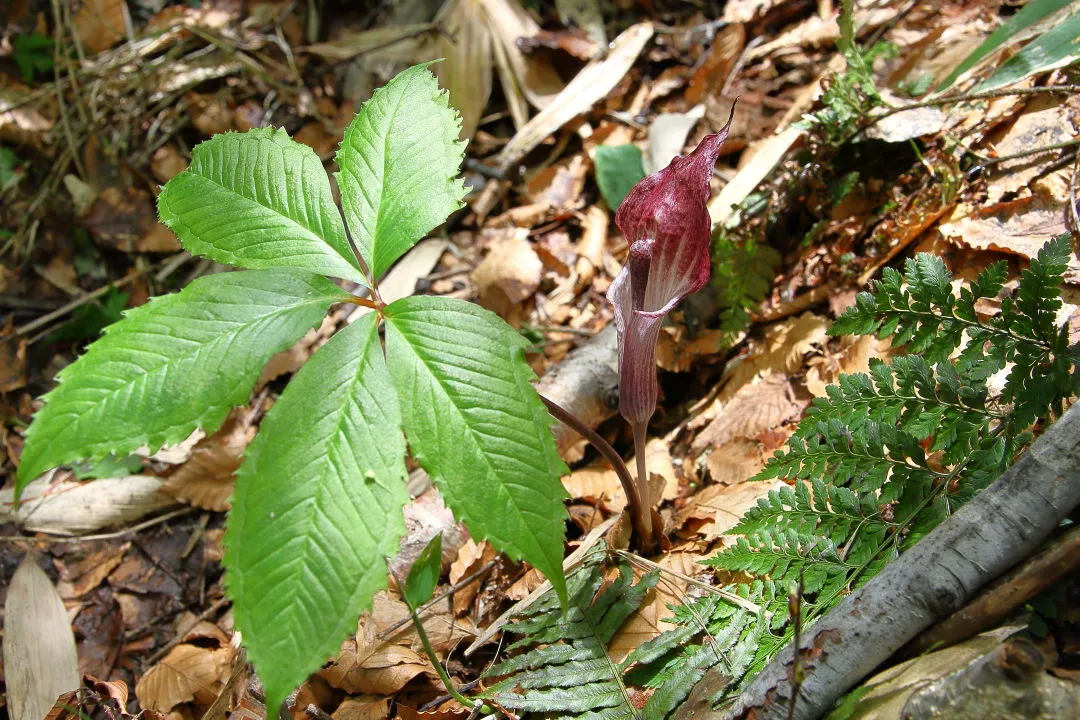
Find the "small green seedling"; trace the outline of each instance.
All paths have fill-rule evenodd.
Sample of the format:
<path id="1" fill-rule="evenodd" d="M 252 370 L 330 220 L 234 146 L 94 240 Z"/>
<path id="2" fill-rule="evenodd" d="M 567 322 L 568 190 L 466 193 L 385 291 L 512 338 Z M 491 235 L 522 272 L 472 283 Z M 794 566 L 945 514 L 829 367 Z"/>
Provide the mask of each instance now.
<path id="1" fill-rule="evenodd" d="M 409 610 L 411 619 L 425 652 L 436 671 L 447 692 L 459 703 L 466 707 L 473 707 L 473 717 L 478 714 L 484 706 L 481 700 L 473 701 L 466 697 L 458 690 L 442 665 L 431 644 L 419 615 L 421 606 L 431 600 L 441 575 L 442 535 L 437 533 L 421 552 L 411 567 L 402 590 L 402 596 Z"/>

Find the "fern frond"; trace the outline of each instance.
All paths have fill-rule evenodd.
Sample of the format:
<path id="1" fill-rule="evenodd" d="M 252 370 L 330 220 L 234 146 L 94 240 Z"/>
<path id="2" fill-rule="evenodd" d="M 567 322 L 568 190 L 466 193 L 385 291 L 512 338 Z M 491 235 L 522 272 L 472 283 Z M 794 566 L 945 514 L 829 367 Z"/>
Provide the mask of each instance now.
<path id="1" fill-rule="evenodd" d="M 826 538 L 837 547 L 843 546 L 856 530 L 876 535 L 884 533 L 888 524 L 882 521 L 877 501 L 873 494 L 860 495 L 847 488 L 826 484 L 819 478 L 813 478 L 810 484 L 799 482 L 793 488 L 788 486 L 769 492 L 768 496 L 758 500 L 757 505 L 746 512 L 737 525 L 730 530 L 730 534 L 747 535 L 766 530 L 782 530 Z"/>
<path id="2" fill-rule="evenodd" d="M 750 314 L 767 295 L 782 261 L 781 255 L 770 245 L 750 239 L 740 244 L 730 239 L 719 227 L 714 237 L 712 256 L 713 265 L 712 286 L 715 290 L 721 330 L 732 335 L 745 329 L 750 320 Z"/>
<path id="3" fill-rule="evenodd" d="M 757 660 L 757 654 L 763 642 L 771 646 L 772 629 L 786 624 L 786 597 L 773 582 L 757 580 L 727 588 L 760 606 L 762 612 L 752 613 L 715 595 L 708 595 L 681 606 L 674 606 L 675 616 L 665 621 L 677 626 L 642 645 L 624 661 L 628 681 L 655 689 L 642 711 L 643 720 L 662 720 L 682 704 L 697 681 L 712 669 L 727 680 L 726 688 L 730 689 L 742 682 L 749 667 Z"/>
<path id="4" fill-rule="evenodd" d="M 880 337 L 891 336 L 894 347 L 906 347 L 912 353 L 920 353 L 932 364 L 945 361 L 961 342 L 964 330 L 969 323 L 960 318 L 965 315 L 974 315 L 974 307 L 961 309 L 960 317 L 956 315 L 950 274 L 940 258 L 927 254 L 920 254 L 906 262 L 904 275 L 891 268 L 884 268 L 882 279 L 874 284 L 873 292 L 859 293 L 855 304 L 841 315 L 829 330 L 832 335 L 852 334 L 863 335 L 875 333 Z"/>
<path id="5" fill-rule="evenodd" d="M 522 637 L 507 648 L 521 653 L 495 665 L 486 673 L 488 677 L 506 676 L 488 688 L 483 695 L 501 706 L 512 710 L 561 713 L 565 717 L 602 709 L 612 710 L 603 717 L 634 717 L 634 712 L 621 677 L 621 669 L 607 657 L 607 644 L 629 615 L 639 608 L 646 594 L 656 583 L 658 575 L 654 570 L 634 585 L 632 569 L 624 561 L 619 562 L 617 579 L 604 587 L 603 562 L 606 556 L 605 546 L 600 544 L 586 556 L 581 566 L 567 578 L 568 608 L 562 613 L 556 594 L 548 593 L 526 610 L 506 631 Z"/>
<path id="6" fill-rule="evenodd" d="M 1062 409 L 1055 400 L 1075 394 L 1080 387 L 1077 377 L 1077 353 L 1068 350 L 1067 339 L 1057 324 L 1056 313 L 1061 306 L 1060 289 L 1070 252 L 1068 233 L 1049 241 L 1023 273 L 1014 298 L 1003 298 L 999 315 L 983 322 L 974 307 L 979 299 L 996 297 L 1002 291 L 1007 269 L 1003 262 L 989 266 L 969 287 L 962 288 L 956 298 L 952 293 L 952 277 L 941 259 L 924 253 L 906 261 L 904 276 L 888 267 L 870 293 L 860 293 L 855 304 L 839 317 L 829 331 L 832 335 L 877 333 L 881 337 L 892 335 L 893 345 L 924 356 L 930 364 L 945 363 L 968 337 L 956 363 L 957 372 L 970 381 L 982 380 L 1015 362 L 1002 396 L 1004 401 L 1015 403 L 1015 425 L 1021 427 L 1037 418 L 1055 415 Z"/>
<path id="7" fill-rule="evenodd" d="M 926 483 L 943 474 L 930 468 L 917 438 L 892 426 L 865 419 L 859 424 L 847 425 L 839 419 L 813 424 L 815 432 L 811 435 L 804 431 L 790 439 L 786 451 L 777 451 L 754 480 L 777 478 L 799 480 L 819 478 L 834 486 L 846 486 L 859 493 L 880 490 L 879 503 L 884 504 L 895 499 L 904 485 L 910 483 Z"/>
<path id="8" fill-rule="evenodd" d="M 713 557 L 703 561 L 706 565 L 730 571 L 741 572 L 768 579 L 780 586 L 794 586 L 801 578 L 806 594 L 817 593 L 846 575 L 852 567 L 839 554 L 835 545 L 829 539 L 801 533 L 791 530 L 761 530 L 738 538 L 733 546 L 722 550 Z"/>
<path id="9" fill-rule="evenodd" d="M 827 398 L 817 398 L 807 412 L 807 418 L 796 431 L 795 436 L 805 439 L 817 433 L 817 423 L 835 421 L 849 427 L 858 426 L 869 420 L 887 426 L 892 426 L 920 441 L 933 436 L 932 451 L 944 450 L 948 463 L 969 453 L 978 441 L 980 428 L 1001 415 L 988 407 L 988 393 L 985 381 L 961 376 L 950 363 L 940 363 L 935 371 L 920 355 L 899 356 L 890 364 L 877 359 L 870 360 L 870 375 L 862 373 L 841 375 L 837 385 L 827 386 Z"/>
<path id="10" fill-rule="evenodd" d="M 754 576 L 756 588 L 768 587 L 778 602 L 758 604 L 776 613 L 765 628 L 746 622 L 758 632 L 751 647 L 742 636 L 724 656 L 746 672 L 723 689 L 725 698 L 734 695 L 791 639 L 784 591 L 802 577 L 805 595 L 801 611 L 809 624 L 907 550 L 999 475 L 1032 440 L 1032 424 L 1055 418 L 1080 391 L 1080 351 L 1068 346 L 1067 328 L 1057 326 L 1061 283 L 1071 254 L 1067 235 L 1049 241 L 1023 273 L 1014 296 L 1001 298 L 1001 313 L 987 320 L 976 311 L 977 302 L 1001 296 L 1008 271 L 1005 262 L 992 265 L 954 295 L 952 275 L 940 259 L 923 253 L 906 262 L 904 275 L 892 269 L 835 322 L 829 334 L 875 334 L 910 352 L 889 363 L 873 360 L 868 374 L 842 375 L 823 399 L 816 400 L 783 451 L 778 451 L 755 479 L 780 478 L 795 482 L 760 499 L 730 532 L 743 535 L 705 564 Z M 656 639 L 640 656 L 658 670 L 654 678 L 673 678 L 676 671 L 699 672 L 703 643 L 693 644 L 696 632 L 677 609 L 678 628 Z M 999 402 L 991 398 L 986 379 L 1012 364 Z M 725 604 L 716 602 L 709 631 L 714 633 Z M 729 616 L 724 622 L 735 627 L 741 616 Z M 738 585 L 740 595 L 755 585 Z"/>

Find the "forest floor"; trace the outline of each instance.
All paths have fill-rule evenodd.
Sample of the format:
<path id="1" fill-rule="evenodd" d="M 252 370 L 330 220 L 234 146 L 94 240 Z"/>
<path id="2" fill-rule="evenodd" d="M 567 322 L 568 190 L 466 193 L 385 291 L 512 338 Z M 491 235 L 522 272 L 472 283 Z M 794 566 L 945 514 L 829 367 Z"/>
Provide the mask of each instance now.
<path id="1" fill-rule="evenodd" d="M 737 98 L 731 132 L 714 175 L 711 208 L 721 254 L 712 284 L 677 311 L 660 336 L 661 401 L 647 450 L 669 543 L 653 559 L 663 579 L 609 643 L 615 660 L 654 636 L 695 585 L 721 582 L 700 562 L 732 539 L 724 533 L 781 480 L 750 482 L 828 385 L 892 353 L 886 341 L 828 335 L 830 324 L 880 272 L 924 251 L 943 258 L 958 284 L 1003 259 L 1014 282 L 1045 241 L 1076 227 L 1080 94 L 1039 91 L 1080 80 L 1068 66 L 1019 78 L 996 95 L 962 98 L 1019 47 L 1005 45 L 960 79 L 942 102 L 918 102 L 1013 13 L 1000 2 L 856 2 L 855 28 L 866 72 L 857 78 L 839 50 L 838 3 L 777 0 L 694 3 L 618 1 L 618 19 L 598 20 L 596 3 L 580 2 L 572 22 L 561 21 L 551 2 L 466 0 L 366 3 L 253 0 L 51 0 L 14 0 L 0 15 L 0 370 L 0 473 L 13 478 L 27 425 L 59 372 L 124 311 L 225 267 L 188 254 L 155 214 L 159 187 L 186 167 L 194 146 L 214 134 L 274 125 L 313 148 L 332 173 L 337 145 L 360 103 L 404 66 L 432 58 L 470 137 L 463 173 L 471 190 L 464 208 L 402 259 L 382 286 L 386 295 L 431 294 L 474 300 L 499 314 L 531 341 L 527 359 L 553 396 L 590 406 L 588 421 L 626 456 L 633 453 L 629 430 L 616 414 L 612 350 L 594 356 L 593 382 L 562 388 L 553 372 L 579 348 L 598 347 L 613 315 L 604 295 L 627 255 L 612 207 L 642 172 L 652 173 L 723 125 Z M 33 512 L 12 511 L 10 478 L 0 513 L 0 603 L 24 557 L 42 567 L 65 606 L 77 642 L 78 672 L 97 694 L 115 693 L 126 713 L 153 711 L 174 720 L 263 717 L 256 684 L 238 646 L 222 579 L 222 535 L 235 471 L 262 418 L 293 373 L 349 318 L 345 307 L 269 365 L 247 405 L 234 409 L 222 430 L 169 449 L 51 473 L 32 486 Z M 485 652 L 467 657 L 460 651 L 544 579 L 469 538 L 420 471 L 412 474 L 407 539 L 391 566 L 401 572 L 436 533 L 443 535 L 443 596 L 423 616 L 434 646 L 459 686 L 475 682 L 497 652 L 497 634 Z M 336 661 L 306 683 L 290 706 L 294 720 L 411 718 L 445 694 L 394 590 L 384 592 Z M 575 437 L 563 432 L 559 447 L 571 468 L 567 553 L 611 530 L 626 504 L 616 472 Z M 1080 654 L 1076 602 L 1042 644 L 1061 677 L 1076 677 Z M 1080 339 L 1080 260 L 1066 271 L 1062 319 Z M 824 89 L 849 95 L 828 108 L 820 98 Z M 615 154 L 599 149 L 628 145 L 641 151 Z"/>

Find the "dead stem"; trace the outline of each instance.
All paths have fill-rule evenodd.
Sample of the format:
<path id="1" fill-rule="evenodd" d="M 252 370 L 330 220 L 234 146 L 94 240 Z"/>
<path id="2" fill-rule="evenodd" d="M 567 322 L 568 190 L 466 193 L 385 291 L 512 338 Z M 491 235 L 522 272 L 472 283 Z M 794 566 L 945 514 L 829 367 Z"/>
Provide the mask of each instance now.
<path id="1" fill-rule="evenodd" d="M 1035 95 L 1050 93 L 1064 93 L 1068 94 L 1080 92 L 1080 85 L 1065 84 L 1038 87 L 995 90 L 963 94 L 926 100 L 889 108 L 879 115 L 874 116 L 866 127 L 862 128 L 863 131 L 886 117 L 906 111 L 928 107 L 933 107 L 957 103 L 1005 97 L 1014 95 L 1018 96 Z"/>

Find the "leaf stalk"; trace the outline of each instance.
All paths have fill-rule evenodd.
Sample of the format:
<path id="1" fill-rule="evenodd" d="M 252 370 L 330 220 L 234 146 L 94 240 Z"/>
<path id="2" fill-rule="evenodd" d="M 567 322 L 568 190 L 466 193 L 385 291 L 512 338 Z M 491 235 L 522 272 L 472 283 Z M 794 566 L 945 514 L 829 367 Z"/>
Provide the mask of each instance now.
<path id="1" fill-rule="evenodd" d="M 603 437 L 573 414 L 545 396 L 540 394 L 540 398 L 554 418 L 572 429 L 591 443 L 610 463 L 619 479 L 627 499 L 627 509 L 629 513 L 634 534 L 638 541 L 639 548 L 644 552 L 651 550 L 655 545 L 650 506 L 640 493 L 640 487 L 635 481 L 621 456 Z M 644 462 L 644 453 L 637 450 L 639 471 Z"/>

